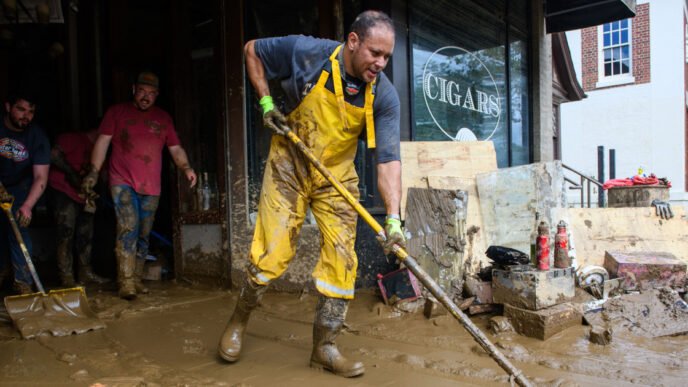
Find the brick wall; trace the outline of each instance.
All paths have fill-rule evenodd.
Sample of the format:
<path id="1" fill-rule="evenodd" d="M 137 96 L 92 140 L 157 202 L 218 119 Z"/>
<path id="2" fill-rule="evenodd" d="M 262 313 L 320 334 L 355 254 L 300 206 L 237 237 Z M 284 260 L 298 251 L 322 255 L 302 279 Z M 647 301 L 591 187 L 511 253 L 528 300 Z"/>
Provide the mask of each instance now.
<path id="1" fill-rule="evenodd" d="M 584 28 L 581 32 L 582 50 L 582 69 L 583 89 L 586 91 L 594 90 L 596 82 L 598 81 L 598 36 L 597 27 Z"/>
<path id="2" fill-rule="evenodd" d="M 631 23 L 632 45 L 632 74 L 635 78 L 635 83 L 637 84 L 650 82 L 650 28 L 649 9 L 650 3 L 636 5 L 636 17 L 633 18 Z M 586 28 L 581 30 L 582 54 L 582 71 L 583 87 L 585 91 L 595 90 L 599 77 L 598 71 L 603 71 L 599 67 L 599 55 L 601 54 L 598 47 L 598 29 L 603 26 Z"/>
<path id="3" fill-rule="evenodd" d="M 633 75 L 637 84 L 650 82 L 650 26 L 649 9 L 650 3 L 637 5 L 636 10 L 636 17 L 632 19 L 632 59 Z"/>

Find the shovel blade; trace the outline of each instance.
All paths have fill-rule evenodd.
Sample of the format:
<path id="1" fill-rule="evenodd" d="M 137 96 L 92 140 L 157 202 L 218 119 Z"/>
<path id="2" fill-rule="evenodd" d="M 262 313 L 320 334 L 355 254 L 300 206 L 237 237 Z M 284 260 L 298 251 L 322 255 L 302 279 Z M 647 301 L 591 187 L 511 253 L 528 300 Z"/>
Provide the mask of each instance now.
<path id="1" fill-rule="evenodd" d="M 4 301 L 8 313 L 24 339 L 31 339 L 43 333 L 49 333 L 55 336 L 64 336 L 83 333 L 93 330 L 105 328 L 105 324 L 99 320 L 90 308 L 83 288 L 77 287 L 68 289 L 52 290 L 48 293 L 35 293 L 23 295 L 6 297 Z"/>

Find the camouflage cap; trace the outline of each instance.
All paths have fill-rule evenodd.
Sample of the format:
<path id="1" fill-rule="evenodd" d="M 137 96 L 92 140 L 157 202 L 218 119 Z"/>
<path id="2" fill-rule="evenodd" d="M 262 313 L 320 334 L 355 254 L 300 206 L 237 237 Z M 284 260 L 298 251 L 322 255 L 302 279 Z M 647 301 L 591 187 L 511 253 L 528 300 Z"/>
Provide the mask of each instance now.
<path id="1" fill-rule="evenodd" d="M 154 87 L 159 88 L 159 80 L 156 74 L 155 74 L 151 72 L 146 71 L 139 73 L 137 77 L 136 84 L 140 84 L 149 85 Z"/>

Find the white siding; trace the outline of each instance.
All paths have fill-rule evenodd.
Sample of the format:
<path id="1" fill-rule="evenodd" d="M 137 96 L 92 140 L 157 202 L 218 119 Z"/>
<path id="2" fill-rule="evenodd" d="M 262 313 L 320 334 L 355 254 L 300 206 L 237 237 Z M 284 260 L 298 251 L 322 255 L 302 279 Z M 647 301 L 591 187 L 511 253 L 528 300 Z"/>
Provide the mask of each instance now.
<path id="1" fill-rule="evenodd" d="M 683 28 L 684 0 L 656 0 L 650 1 L 651 83 L 622 86 L 587 92 L 588 98 L 581 101 L 564 104 L 561 108 L 562 159 L 564 163 L 592 176 L 597 175 L 597 145 L 605 146 L 605 159 L 609 149 L 616 149 L 616 178 L 629 177 L 635 174 L 639 166 L 644 166 L 647 173 L 653 172 L 672 181 L 672 200 L 686 200 L 684 185 L 685 145 L 684 116 L 685 112 L 684 81 L 684 33 Z M 577 72 L 581 70 L 581 35 L 578 30 L 567 34 Z M 605 174 L 608 179 L 608 159 Z"/>

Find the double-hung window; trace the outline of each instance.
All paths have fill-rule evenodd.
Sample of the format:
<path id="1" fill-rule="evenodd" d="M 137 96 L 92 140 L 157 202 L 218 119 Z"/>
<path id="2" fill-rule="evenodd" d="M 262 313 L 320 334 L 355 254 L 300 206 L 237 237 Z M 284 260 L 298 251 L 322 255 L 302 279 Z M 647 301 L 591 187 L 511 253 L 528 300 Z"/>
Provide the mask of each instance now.
<path id="1" fill-rule="evenodd" d="M 598 87 L 610 86 L 614 85 L 634 82 L 634 78 L 632 72 L 632 44 L 631 23 L 630 18 L 605 24 L 601 28 L 599 43 L 601 50 L 600 55 L 599 78 Z"/>

